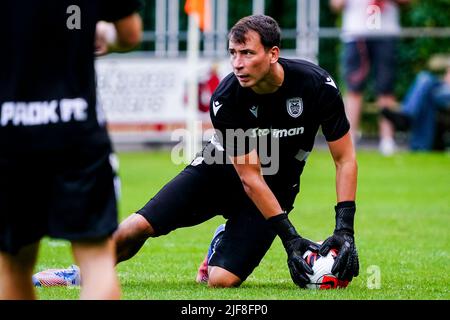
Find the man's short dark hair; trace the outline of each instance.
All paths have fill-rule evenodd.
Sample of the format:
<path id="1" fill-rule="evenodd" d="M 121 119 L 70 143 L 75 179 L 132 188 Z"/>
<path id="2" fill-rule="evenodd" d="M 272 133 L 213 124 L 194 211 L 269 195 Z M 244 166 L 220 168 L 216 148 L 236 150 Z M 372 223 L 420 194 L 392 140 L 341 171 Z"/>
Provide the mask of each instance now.
<path id="1" fill-rule="evenodd" d="M 229 33 L 228 38 L 230 40 L 242 44 L 246 42 L 246 34 L 250 31 L 254 31 L 260 35 L 261 43 L 267 50 L 275 46 L 280 47 L 281 43 L 281 31 L 279 26 L 275 19 L 269 16 L 263 15 L 252 15 L 243 18 L 238 21 L 232 28 Z"/>

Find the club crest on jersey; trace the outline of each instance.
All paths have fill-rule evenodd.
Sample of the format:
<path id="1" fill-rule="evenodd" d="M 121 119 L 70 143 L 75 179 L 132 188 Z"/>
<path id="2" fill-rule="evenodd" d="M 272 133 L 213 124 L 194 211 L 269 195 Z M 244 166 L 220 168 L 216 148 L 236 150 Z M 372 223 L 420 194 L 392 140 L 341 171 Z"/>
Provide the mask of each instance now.
<path id="1" fill-rule="evenodd" d="M 296 97 L 297 98 L 292 98 L 287 100 L 286 103 L 287 110 L 290 116 L 294 118 L 296 118 L 300 116 L 302 114 L 303 110 L 303 103 L 302 98 Z"/>

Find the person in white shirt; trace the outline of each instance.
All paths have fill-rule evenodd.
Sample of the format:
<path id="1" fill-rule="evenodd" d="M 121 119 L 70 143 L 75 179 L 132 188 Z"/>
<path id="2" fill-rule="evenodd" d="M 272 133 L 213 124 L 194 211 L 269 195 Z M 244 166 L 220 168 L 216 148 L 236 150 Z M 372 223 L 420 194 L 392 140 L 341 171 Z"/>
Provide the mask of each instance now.
<path id="1" fill-rule="evenodd" d="M 396 59 L 396 48 L 397 38 L 400 34 L 401 30 L 399 19 L 399 5 L 407 3 L 411 0 L 330 0 L 330 6 L 334 12 L 342 12 L 343 16 L 341 38 L 344 44 L 343 55 L 344 76 L 347 88 L 346 100 L 346 110 L 351 126 L 351 132 L 355 145 L 360 135 L 359 128 L 364 91 L 371 72 L 374 77 L 376 103 L 379 108 L 393 108 L 398 104 L 394 93 L 394 82 Z M 384 155 L 392 155 L 396 150 L 393 125 L 385 119 L 381 118 L 379 124 L 379 150 Z"/>

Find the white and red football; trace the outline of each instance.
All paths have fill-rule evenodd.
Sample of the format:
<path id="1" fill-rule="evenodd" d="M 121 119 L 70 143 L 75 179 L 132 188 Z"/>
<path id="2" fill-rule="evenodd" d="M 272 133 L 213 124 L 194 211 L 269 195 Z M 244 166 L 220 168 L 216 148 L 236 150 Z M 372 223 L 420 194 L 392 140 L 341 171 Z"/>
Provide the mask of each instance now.
<path id="1" fill-rule="evenodd" d="M 316 253 L 308 250 L 304 253 L 303 257 L 315 273 L 311 275 L 307 274 L 311 282 L 307 284 L 307 288 L 312 289 L 329 289 L 344 288 L 348 286 L 349 282 L 347 281 L 339 280 L 335 275 L 331 273 L 331 270 L 337 255 L 337 250 L 331 249 L 327 255 L 323 257 Z"/>

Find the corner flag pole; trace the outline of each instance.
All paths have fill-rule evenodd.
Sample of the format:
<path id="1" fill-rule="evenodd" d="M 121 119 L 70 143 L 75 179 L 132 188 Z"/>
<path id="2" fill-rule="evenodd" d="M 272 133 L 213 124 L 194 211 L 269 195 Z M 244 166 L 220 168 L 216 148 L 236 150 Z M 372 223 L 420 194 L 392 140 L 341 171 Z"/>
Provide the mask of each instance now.
<path id="1" fill-rule="evenodd" d="M 186 127 L 188 134 L 185 143 L 185 152 L 186 162 L 190 162 L 193 158 L 196 152 L 200 151 L 201 143 L 199 137 L 199 131 L 197 119 L 197 112 L 199 99 L 198 94 L 198 70 L 199 52 L 200 32 L 198 22 L 198 13 L 193 13 L 189 15 L 188 44 L 187 59 L 189 72 L 188 79 L 188 104 L 186 120 Z"/>
<path id="2" fill-rule="evenodd" d="M 210 25 L 208 10 L 209 0 L 187 0 L 185 4 L 185 12 L 189 15 L 188 32 L 188 43 L 187 58 L 189 74 L 188 79 L 188 104 L 186 122 L 186 127 L 189 137 L 187 137 L 185 145 L 185 158 L 187 162 L 191 161 L 195 155 L 201 148 L 201 140 L 200 136 L 201 132 L 200 124 L 197 120 L 197 115 L 199 102 L 198 89 L 198 70 L 199 58 L 200 36 L 200 29 L 204 30 L 209 29 Z"/>

